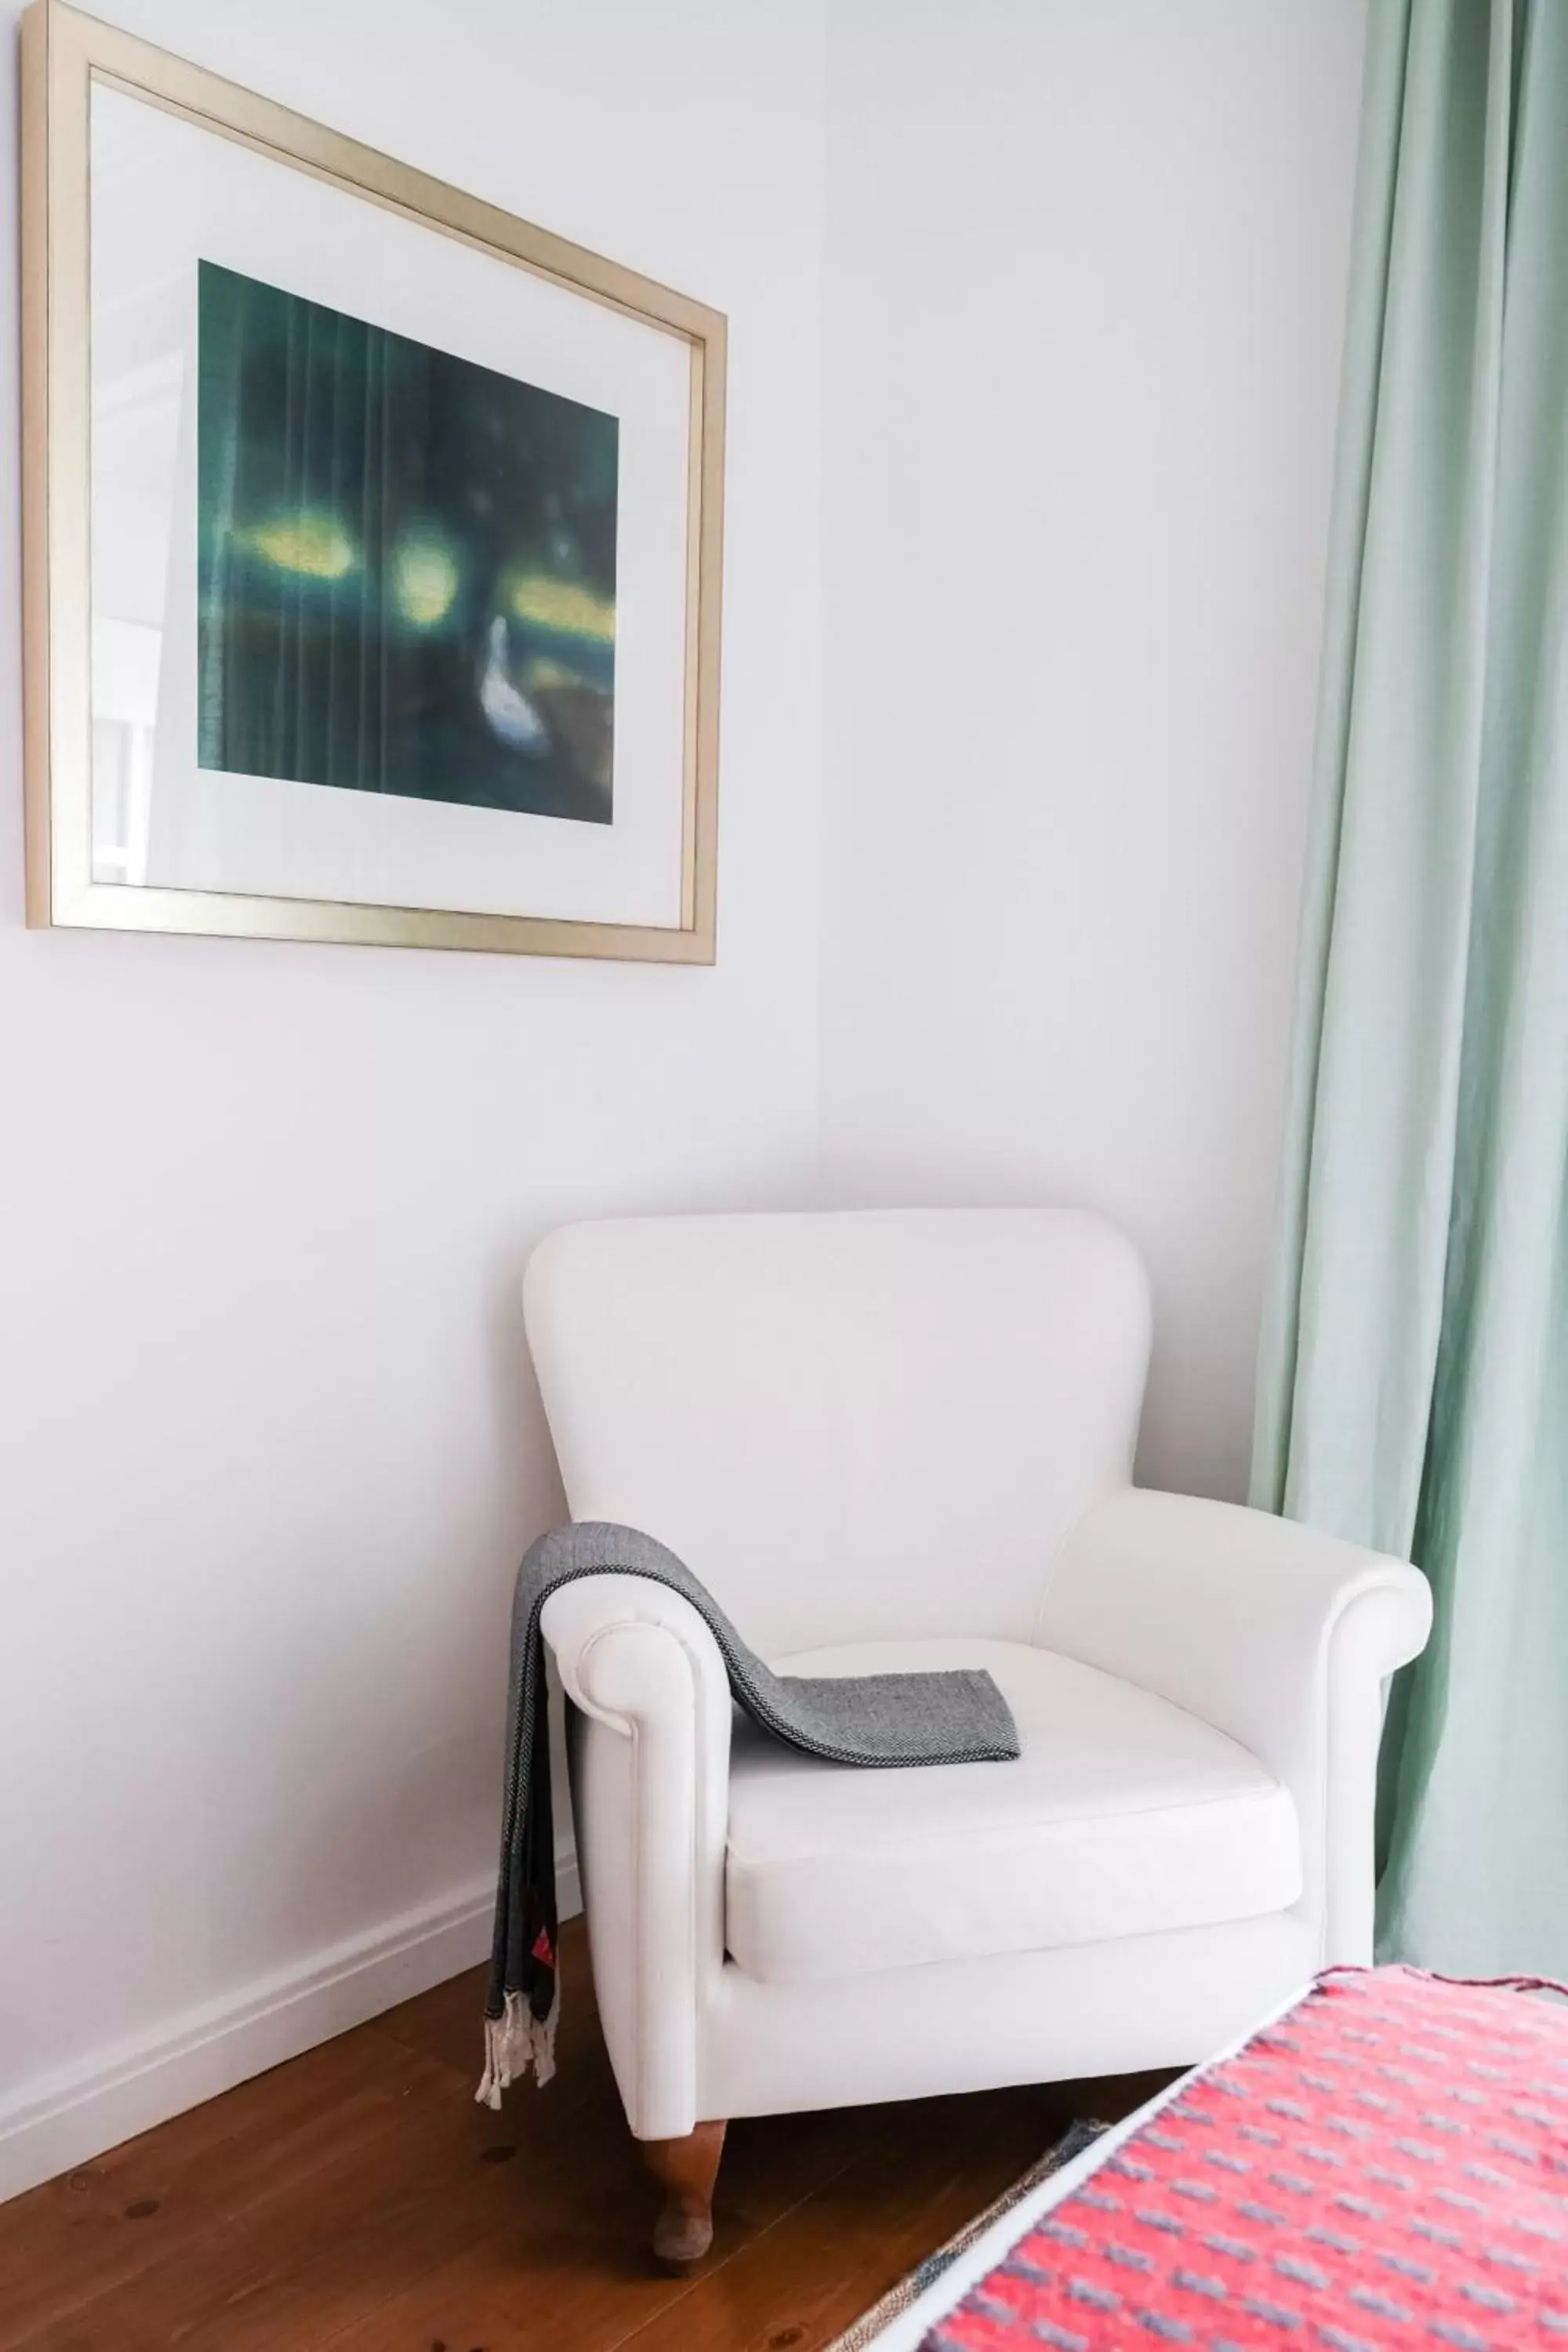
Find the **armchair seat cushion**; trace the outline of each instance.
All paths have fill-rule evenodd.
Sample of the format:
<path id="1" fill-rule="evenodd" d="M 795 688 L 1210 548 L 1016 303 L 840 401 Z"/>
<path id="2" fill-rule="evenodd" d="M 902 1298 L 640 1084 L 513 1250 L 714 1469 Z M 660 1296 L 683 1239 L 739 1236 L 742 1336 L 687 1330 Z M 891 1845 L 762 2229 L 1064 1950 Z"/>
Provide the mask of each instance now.
<path id="1" fill-rule="evenodd" d="M 744 1974 L 766 1982 L 808 1982 L 928 1963 L 1041 1949 L 1234 1921 L 1285 1910 L 1302 1893 L 1300 1843 L 1291 1795 L 1245 1748 L 1164 1699 L 1059 1654 L 1017 1643 L 946 1638 L 847 1644 L 771 1660 L 784 1674 L 861 1674 L 962 1666 L 988 1668 L 1013 1708 L 1023 1747 L 1017 1762 L 886 1769 L 839 1768 L 785 1748 L 738 1718 L 731 1754 L 725 1880 L 725 1948 Z"/>

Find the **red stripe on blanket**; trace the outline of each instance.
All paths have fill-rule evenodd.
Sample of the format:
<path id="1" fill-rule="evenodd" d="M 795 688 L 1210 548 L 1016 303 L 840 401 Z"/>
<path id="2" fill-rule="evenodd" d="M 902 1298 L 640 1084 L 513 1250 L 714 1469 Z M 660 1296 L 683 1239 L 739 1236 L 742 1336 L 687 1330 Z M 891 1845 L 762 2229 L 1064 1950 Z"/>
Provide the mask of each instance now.
<path id="1" fill-rule="evenodd" d="M 1424 2352 L 1507 2352 L 1522 2346 L 1568 2352 L 1568 2007 L 1507 1989 L 1457 1984 L 1403 1969 L 1329 1971 L 1290 2012 L 1187 2085 L 1038 2224 L 925 2340 L 929 2352 L 1108 2351 L 1108 2347 L 1186 2346 L 1193 2351 L 1362 2352 L 1419 2345 Z"/>

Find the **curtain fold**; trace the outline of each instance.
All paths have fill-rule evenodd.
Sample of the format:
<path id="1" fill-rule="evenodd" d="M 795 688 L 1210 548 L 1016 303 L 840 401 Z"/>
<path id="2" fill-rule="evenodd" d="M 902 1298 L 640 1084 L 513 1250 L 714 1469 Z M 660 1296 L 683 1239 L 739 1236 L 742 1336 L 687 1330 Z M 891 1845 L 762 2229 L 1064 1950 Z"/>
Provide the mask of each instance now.
<path id="1" fill-rule="evenodd" d="M 1384 1757 L 1380 1950 L 1458 1972 L 1568 1972 L 1568 8 L 1528 0 L 1373 0 L 1299 1001 L 1278 1251 L 1260 1361 L 1253 1501 L 1420 1562 L 1436 1587 L 1434 1643 L 1395 1692 Z"/>

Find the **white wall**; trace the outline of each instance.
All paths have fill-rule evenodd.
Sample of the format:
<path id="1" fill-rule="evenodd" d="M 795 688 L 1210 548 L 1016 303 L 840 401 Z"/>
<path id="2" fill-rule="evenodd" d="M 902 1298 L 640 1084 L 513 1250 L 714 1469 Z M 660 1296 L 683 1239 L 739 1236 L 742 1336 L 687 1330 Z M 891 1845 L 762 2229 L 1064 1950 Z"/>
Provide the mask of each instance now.
<path id="1" fill-rule="evenodd" d="M 829 14 L 826 700 L 829 825 L 825 1096 L 829 1190 L 837 1199 L 1082 1199 L 1110 1211 L 1143 1247 L 1155 1276 L 1158 1342 L 1141 1470 L 1146 1480 L 1236 1496 L 1244 1486 L 1258 1314 L 1276 1166 L 1307 783 L 1365 0 L 834 0 Z"/>
<path id="2" fill-rule="evenodd" d="M 712 971 L 25 930 L 21 928 L 14 378 L 0 368 L 0 2195 L 480 1953 L 493 1864 L 504 1624 L 516 1556 L 558 1506 L 520 1332 L 517 1282 L 531 1237 L 563 1217 L 620 1208 L 796 1201 L 812 1181 L 817 1090 L 819 492 L 822 16 L 807 0 L 453 0 L 438 10 L 363 0 L 95 0 L 100 14 L 727 310 L 731 320 L 720 965 Z M 0 237 L 0 345 L 13 347 L 14 236 Z M 14 186 L 11 88 L 5 89 L 0 187 Z"/>

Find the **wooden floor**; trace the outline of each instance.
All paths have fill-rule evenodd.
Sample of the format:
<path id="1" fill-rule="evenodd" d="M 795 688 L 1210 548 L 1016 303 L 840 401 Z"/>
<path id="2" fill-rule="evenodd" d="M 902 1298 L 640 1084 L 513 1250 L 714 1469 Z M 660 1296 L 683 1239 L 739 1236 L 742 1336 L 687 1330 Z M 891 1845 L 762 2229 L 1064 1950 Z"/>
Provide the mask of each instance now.
<path id="1" fill-rule="evenodd" d="M 626 2132 L 595 2023 L 579 1920 L 563 1931 L 563 2003 L 559 2074 L 548 2090 L 513 2090 L 499 2117 L 474 2105 L 480 1975 L 469 1973 L 0 2209 L 0 2345 L 8 2352 L 815 2352 L 1035 2160 L 1075 2114 L 1114 2118 L 1165 2078 L 1016 2090 L 895 2106 L 736 2122 L 718 2184 L 714 2252 L 693 2281 L 659 2279 L 643 2251 L 656 2200 Z"/>

